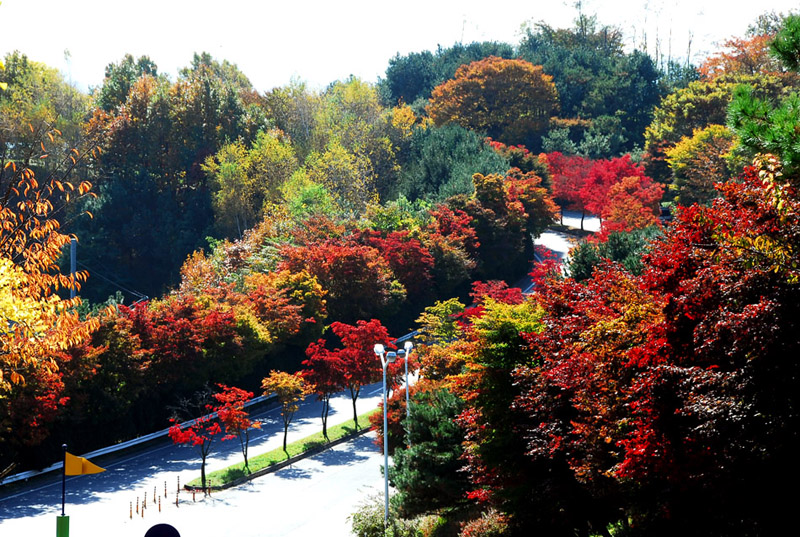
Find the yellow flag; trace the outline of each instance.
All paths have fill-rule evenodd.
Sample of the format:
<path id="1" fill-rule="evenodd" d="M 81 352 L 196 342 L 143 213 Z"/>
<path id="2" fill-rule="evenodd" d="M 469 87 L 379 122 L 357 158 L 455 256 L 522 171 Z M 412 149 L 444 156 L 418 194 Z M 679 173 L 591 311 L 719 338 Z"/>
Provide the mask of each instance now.
<path id="1" fill-rule="evenodd" d="M 73 455 L 65 451 L 65 475 L 71 475 L 69 476 L 77 475 L 94 474 L 106 471 L 105 469 L 96 465 L 84 458 Z"/>

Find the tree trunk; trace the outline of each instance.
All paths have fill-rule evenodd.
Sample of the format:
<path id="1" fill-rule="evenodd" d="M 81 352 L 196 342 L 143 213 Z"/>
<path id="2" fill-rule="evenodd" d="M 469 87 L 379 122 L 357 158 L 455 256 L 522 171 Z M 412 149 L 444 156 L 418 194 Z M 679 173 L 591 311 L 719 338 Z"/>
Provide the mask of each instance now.
<path id="1" fill-rule="evenodd" d="M 287 456 L 288 458 L 287 445 L 288 427 L 288 423 L 285 422 L 284 429 L 283 449 Z"/>
<path id="2" fill-rule="evenodd" d="M 250 473 L 249 469 L 248 460 L 249 435 L 249 430 L 245 430 L 243 441 L 240 436 L 240 440 L 242 443 L 242 449 L 244 460 L 244 465 L 246 473 Z"/>
<path id="3" fill-rule="evenodd" d="M 201 455 L 201 484 L 204 494 L 207 495 L 206 478 L 205 468 L 206 462 L 206 455 L 204 451 Z"/>
<path id="4" fill-rule="evenodd" d="M 327 433 L 327 422 L 329 407 L 329 399 L 325 398 L 327 399 L 323 399 L 322 419 L 323 431 L 323 437 L 327 440 L 329 440 Z"/>

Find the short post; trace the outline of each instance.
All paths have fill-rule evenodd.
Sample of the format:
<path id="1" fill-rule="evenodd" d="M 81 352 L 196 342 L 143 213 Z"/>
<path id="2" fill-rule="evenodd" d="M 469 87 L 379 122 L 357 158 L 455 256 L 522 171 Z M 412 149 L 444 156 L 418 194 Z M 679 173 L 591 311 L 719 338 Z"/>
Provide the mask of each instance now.
<path id="1" fill-rule="evenodd" d="M 129 512 L 129 517 L 132 521 L 133 515 L 133 502 L 129 502 L 130 514 Z"/>
<path id="2" fill-rule="evenodd" d="M 69 516 L 65 516 L 57 516 L 57 537 L 69 537 Z"/>
<path id="3" fill-rule="evenodd" d="M 165 492 L 164 497 L 167 498 L 167 482 L 165 479 L 164 486 L 164 490 Z"/>
<path id="4" fill-rule="evenodd" d="M 160 514 L 161 511 L 161 499 L 159 496 L 158 501 L 158 510 Z"/>

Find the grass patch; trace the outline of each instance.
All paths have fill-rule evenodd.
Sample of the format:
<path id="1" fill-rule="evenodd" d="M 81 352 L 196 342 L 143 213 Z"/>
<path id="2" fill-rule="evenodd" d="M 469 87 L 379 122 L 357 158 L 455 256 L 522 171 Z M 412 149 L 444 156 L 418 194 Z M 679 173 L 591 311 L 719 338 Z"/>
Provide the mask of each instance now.
<path id="1" fill-rule="evenodd" d="M 249 457 L 249 465 L 250 473 L 253 473 L 301 454 L 323 446 L 327 443 L 321 431 L 297 441 L 287 444 L 286 453 L 281 447 L 254 457 Z M 207 486 L 216 487 L 223 486 L 247 475 L 243 461 L 234 465 L 206 474 Z M 354 421 L 351 419 L 338 425 L 328 427 L 328 438 L 332 442 L 356 431 Z M 369 426 L 369 416 L 380 411 L 376 409 L 357 416 L 361 431 Z M 199 477 L 186 484 L 190 486 L 201 487 L 201 480 Z"/>

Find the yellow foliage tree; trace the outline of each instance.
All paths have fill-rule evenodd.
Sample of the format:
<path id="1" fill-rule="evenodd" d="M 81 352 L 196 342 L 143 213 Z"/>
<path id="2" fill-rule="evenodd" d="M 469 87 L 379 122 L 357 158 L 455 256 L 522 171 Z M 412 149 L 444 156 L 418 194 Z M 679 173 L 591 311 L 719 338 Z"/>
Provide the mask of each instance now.
<path id="1" fill-rule="evenodd" d="M 542 67 L 520 59 L 504 59 L 496 57 L 490 57 L 460 67 L 453 78 L 436 87 L 432 93 L 427 111 L 437 126 L 453 121 L 466 128 L 482 131 L 492 138 L 507 143 L 523 143 L 529 137 L 547 129 L 551 117 L 558 109 L 558 93 L 551 77 L 543 72 Z"/>
<path id="2" fill-rule="evenodd" d="M 284 425 L 284 433 L 283 448 L 286 452 L 286 444 L 288 429 L 295 412 L 299 409 L 299 403 L 308 395 L 313 392 L 313 386 L 306 383 L 301 375 L 272 370 L 270 375 L 262 380 L 262 388 L 266 396 L 275 393 L 281 406 L 281 413 Z"/>

